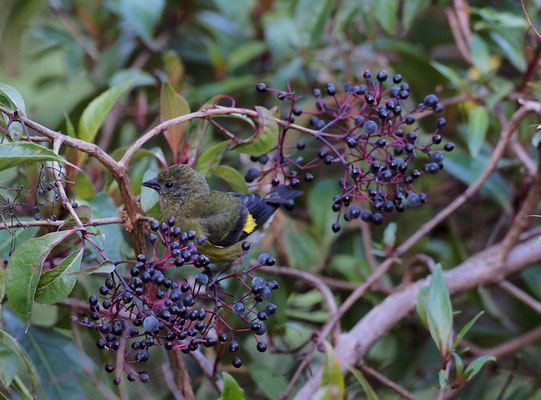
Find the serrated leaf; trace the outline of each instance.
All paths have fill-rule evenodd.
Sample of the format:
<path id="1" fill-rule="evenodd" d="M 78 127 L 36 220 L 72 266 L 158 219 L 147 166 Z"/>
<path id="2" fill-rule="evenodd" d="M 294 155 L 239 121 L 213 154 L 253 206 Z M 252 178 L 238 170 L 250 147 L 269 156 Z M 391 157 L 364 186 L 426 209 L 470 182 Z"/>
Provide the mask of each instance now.
<path id="1" fill-rule="evenodd" d="M 132 85 L 131 80 L 123 84 L 111 87 L 107 90 L 99 95 L 88 104 L 84 110 L 79 120 L 78 129 L 78 133 L 79 139 L 92 143 L 94 142 L 97 132 L 111 109 L 116 102 L 123 94 L 129 90 Z"/>
<path id="2" fill-rule="evenodd" d="M 278 138 L 278 126 L 270 110 L 259 106 L 255 106 L 258 116 L 258 128 L 253 136 L 235 147 L 236 150 L 249 155 L 259 155 L 267 153 L 276 145 Z"/>
<path id="3" fill-rule="evenodd" d="M 31 380 L 32 388 L 34 394 L 36 394 L 38 390 L 39 381 L 35 367 L 25 351 L 20 345 L 18 341 L 4 330 L 0 329 L 0 344 L 7 348 L 11 349 L 23 363 L 29 376 Z M 3 363 L 0 363 L 0 369 L 3 369 Z"/>
<path id="4" fill-rule="evenodd" d="M 395 0 L 379 0 L 374 2 L 374 15 L 378 22 L 385 32 L 391 35 L 394 35 L 396 30 L 398 19 L 398 13 L 400 2 Z"/>
<path id="5" fill-rule="evenodd" d="M 30 318 L 35 294 L 40 277 L 43 263 L 53 248 L 67 237 L 73 234 L 73 231 L 61 231 L 47 234 L 27 241 L 17 247 L 8 263 L 6 271 L 6 292 L 9 302 L 13 309 L 25 322 L 29 322 Z"/>
<path id="6" fill-rule="evenodd" d="M 220 398 L 217 400 L 244 400 L 244 390 L 240 387 L 236 381 L 231 375 L 226 372 L 222 372 L 222 377 L 224 386 Z"/>
<path id="7" fill-rule="evenodd" d="M 326 341 L 324 343 L 326 349 L 324 363 L 323 368 L 323 372 L 321 380 L 321 386 L 329 385 L 334 386 L 338 388 L 337 398 L 342 399 L 344 395 L 344 377 L 341 370 L 337 357 L 332 346 Z"/>
<path id="8" fill-rule="evenodd" d="M 249 189 L 243 176 L 235 169 L 231 167 L 223 165 L 219 165 L 215 170 L 213 174 L 228 183 L 232 190 L 238 193 L 250 193 Z"/>
<path id="9" fill-rule="evenodd" d="M 79 271 L 84 249 L 82 246 L 78 251 L 75 251 L 68 256 L 56 267 L 43 273 L 40 278 L 35 296 L 35 301 L 44 304 L 54 304 L 66 298 L 72 291 L 77 281 L 77 276 L 73 274 Z"/>
<path id="10" fill-rule="evenodd" d="M 76 272 L 72 272 L 71 274 L 76 275 L 88 275 L 98 273 L 102 273 L 107 274 L 111 273 L 115 270 L 115 266 L 111 261 L 107 260 L 104 260 L 100 265 L 92 267 L 86 268 L 82 270 Z"/>
<path id="11" fill-rule="evenodd" d="M 462 328 L 456 338 L 454 343 L 452 347 L 452 350 L 456 349 L 456 348 L 462 339 L 467 333 L 478 319 L 480 316 L 484 314 L 484 311 L 480 311 L 479 313 Z"/>
<path id="12" fill-rule="evenodd" d="M 368 400 L 379 400 L 379 398 L 362 373 L 362 372 L 357 369 L 350 366 L 348 366 L 349 371 L 350 371 L 359 382 L 361 385 L 365 393 Z"/>
<path id="13" fill-rule="evenodd" d="M 424 326 L 428 329 L 428 325 L 427 306 L 429 291 L 429 287 L 425 286 L 420 289 L 417 296 L 417 302 L 416 309 L 419 316 Z"/>
<path id="14" fill-rule="evenodd" d="M 449 344 L 452 332 L 453 325 L 452 316 L 452 309 L 449 292 L 444 282 L 441 265 L 437 264 L 434 269 L 429 287 L 427 307 L 427 321 L 431 335 L 439 350 L 442 355 L 448 354 L 449 350 Z"/>
<path id="15" fill-rule="evenodd" d="M 483 145 L 488 127 L 489 123 L 489 116 L 485 106 L 477 106 L 468 111 L 468 122 L 467 141 L 468 147 L 472 157 L 477 157 Z"/>
<path id="16" fill-rule="evenodd" d="M 195 166 L 195 170 L 199 173 L 205 177 L 211 176 L 219 165 L 221 161 L 226 149 L 229 144 L 228 140 L 216 144 L 209 148 L 204 151 L 198 158 Z"/>
<path id="17" fill-rule="evenodd" d="M 167 82 L 162 85 L 160 96 L 160 114 L 162 122 L 172 119 L 179 116 L 185 115 L 190 113 L 190 107 L 187 101 L 182 96 L 178 94 L 168 82 Z M 164 134 L 173 154 L 175 163 L 178 163 L 178 153 L 185 132 L 189 123 L 188 121 L 168 127 Z"/>
<path id="18" fill-rule="evenodd" d="M 467 381 L 468 381 L 476 375 L 487 362 L 492 361 L 496 361 L 496 358 L 493 356 L 481 356 L 470 363 L 466 368 L 464 372 L 464 376 L 466 380 Z"/>
<path id="19" fill-rule="evenodd" d="M 4 83 L 0 83 L 0 104 L 14 111 L 19 110 L 26 116 L 26 109 L 24 99 L 16 89 Z"/>
<path id="20" fill-rule="evenodd" d="M 14 167 L 19 165 L 31 163 L 39 161 L 50 161 L 65 162 L 63 158 L 56 154 L 51 150 L 45 147 L 29 142 L 10 142 L 6 143 L 0 144 L 0 171 L 5 169 Z"/>

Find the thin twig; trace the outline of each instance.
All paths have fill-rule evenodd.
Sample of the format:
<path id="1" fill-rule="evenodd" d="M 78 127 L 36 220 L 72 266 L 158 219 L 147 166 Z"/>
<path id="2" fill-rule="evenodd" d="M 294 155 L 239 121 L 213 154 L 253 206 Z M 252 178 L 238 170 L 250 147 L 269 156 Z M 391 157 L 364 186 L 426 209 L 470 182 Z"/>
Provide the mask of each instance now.
<path id="1" fill-rule="evenodd" d="M 198 350 L 197 351 L 193 351 L 189 353 L 192 358 L 196 361 L 202 370 L 218 392 L 220 394 L 223 390 L 223 382 L 219 376 L 216 373 L 215 375 L 213 366 L 205 356 Z"/>
<path id="2" fill-rule="evenodd" d="M 56 227 L 60 227 L 70 222 L 66 220 L 59 220 L 55 221 L 49 220 L 40 220 L 36 221 L 25 221 L 15 222 L 0 224 L 0 230 L 5 229 L 22 227 L 23 228 L 38 226 Z M 86 226 L 93 226 L 113 224 L 119 224 L 124 222 L 122 218 L 118 217 L 109 217 L 105 218 L 91 220 L 83 225 Z"/>
<path id="3" fill-rule="evenodd" d="M 524 0 L 520 0 L 522 9 L 525 17 L 531 29 L 534 31 L 538 38 L 541 38 L 541 35 L 531 20 L 528 12 L 525 5 Z"/>
<path id="4" fill-rule="evenodd" d="M 337 312 L 338 308 L 332 292 L 326 284 L 318 277 L 310 273 L 303 271 L 285 267 L 273 266 L 263 266 L 258 269 L 260 271 L 277 275 L 287 276 L 296 278 L 308 283 L 316 288 L 322 294 L 326 304 L 329 315 L 332 315 Z M 336 326 L 333 332 L 333 337 L 337 337 L 340 333 L 340 327 Z"/>
<path id="5" fill-rule="evenodd" d="M 462 342 L 474 356 L 492 355 L 498 358 L 510 354 L 514 354 L 519 350 L 541 339 L 541 326 L 540 326 L 528 332 L 499 345 L 489 348 L 480 347 L 464 340 Z"/>
<path id="6" fill-rule="evenodd" d="M 61 198 L 61 203 L 69 212 L 75 222 L 79 227 L 83 227 L 83 224 L 79 217 L 75 211 L 67 197 L 63 183 L 60 178 L 59 172 L 60 168 L 60 164 L 57 162 L 53 162 L 54 167 L 52 168 L 55 181 Z M 53 142 L 53 151 L 58 155 L 61 144 L 61 140 L 56 138 Z"/>
<path id="7" fill-rule="evenodd" d="M 365 374 L 369 375 L 384 385 L 390 388 L 402 397 L 409 400 L 417 400 L 417 398 L 412 394 L 404 388 L 388 378 L 384 375 L 377 371 L 373 369 L 364 363 L 359 363 L 358 366 Z"/>
<path id="8" fill-rule="evenodd" d="M 541 303 L 534 298 L 523 291 L 519 288 L 508 281 L 504 280 L 500 282 L 499 281 L 498 286 L 528 306 L 539 314 L 541 314 Z"/>

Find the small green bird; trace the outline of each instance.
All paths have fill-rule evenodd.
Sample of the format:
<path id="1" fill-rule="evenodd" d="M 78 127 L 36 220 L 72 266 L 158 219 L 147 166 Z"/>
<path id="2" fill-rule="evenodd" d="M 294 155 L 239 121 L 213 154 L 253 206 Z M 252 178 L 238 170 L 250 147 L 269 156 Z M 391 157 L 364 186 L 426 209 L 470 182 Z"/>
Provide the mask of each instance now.
<path id="1" fill-rule="evenodd" d="M 204 244 L 198 247 L 200 253 L 206 255 L 214 264 L 225 264 L 235 261 L 242 252 L 242 243 L 246 240 L 252 242 L 257 241 L 256 235 L 250 236 L 255 232 L 259 231 L 272 216 L 279 206 L 301 195 L 303 191 L 293 190 L 284 185 L 280 185 L 275 188 L 265 197 L 254 194 L 243 194 L 211 190 L 205 178 L 187 165 L 177 164 L 159 173 L 155 178 L 141 184 L 159 192 L 160 212 L 160 218 L 165 221 L 172 216 L 176 221 L 176 225 L 183 231 L 195 230 L 198 236 L 202 236 L 206 239 Z"/>

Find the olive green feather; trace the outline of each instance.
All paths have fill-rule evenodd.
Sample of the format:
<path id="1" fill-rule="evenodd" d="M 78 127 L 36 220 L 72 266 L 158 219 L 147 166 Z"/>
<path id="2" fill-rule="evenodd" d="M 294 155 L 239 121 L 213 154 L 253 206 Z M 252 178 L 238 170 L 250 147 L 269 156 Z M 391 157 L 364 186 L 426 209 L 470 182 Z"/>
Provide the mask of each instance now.
<path id="1" fill-rule="evenodd" d="M 290 189 L 283 185 L 278 186 L 266 198 L 253 194 L 249 195 L 211 190 L 204 177 L 186 165 L 175 165 L 159 173 L 157 177 L 142 184 L 155 190 L 159 193 L 160 210 L 160 218 L 164 221 L 171 217 L 175 218 L 177 226 L 184 231 L 195 230 L 198 236 L 205 236 L 205 244 L 198 246 L 199 252 L 209 257 L 214 264 L 225 264 L 236 260 L 242 252 L 242 243 L 246 240 L 250 241 L 256 237 L 251 234 L 262 228 L 281 204 L 302 194 L 303 192 Z"/>

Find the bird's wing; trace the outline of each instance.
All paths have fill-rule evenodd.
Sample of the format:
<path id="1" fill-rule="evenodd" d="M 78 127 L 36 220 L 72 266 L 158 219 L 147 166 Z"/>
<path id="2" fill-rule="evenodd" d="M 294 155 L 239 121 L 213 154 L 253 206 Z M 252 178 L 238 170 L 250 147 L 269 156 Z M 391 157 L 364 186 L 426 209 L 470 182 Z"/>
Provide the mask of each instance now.
<path id="1" fill-rule="evenodd" d="M 241 194 L 235 193 L 234 196 L 241 200 L 242 203 L 248 212 L 248 220 L 238 240 L 242 240 L 258 229 L 262 227 L 269 219 L 273 215 L 277 208 L 277 205 L 267 203 L 266 199 L 258 195 L 252 194 Z"/>
<path id="2" fill-rule="evenodd" d="M 215 208 L 212 214 L 200 219 L 201 224 L 206 233 L 208 241 L 213 245 L 225 247 L 230 246 L 246 238 L 265 223 L 273 214 L 278 206 L 269 204 L 261 196 L 253 194 L 246 194 L 214 192 L 214 195 L 219 196 L 218 201 L 214 201 Z"/>
<path id="3" fill-rule="evenodd" d="M 219 192 L 211 192 L 212 200 L 210 207 L 206 208 L 207 213 L 199 219 L 200 224 L 204 230 L 206 238 L 212 245 L 224 247 L 230 246 L 238 241 L 248 220 L 248 211 L 239 199 L 229 193 Z"/>

